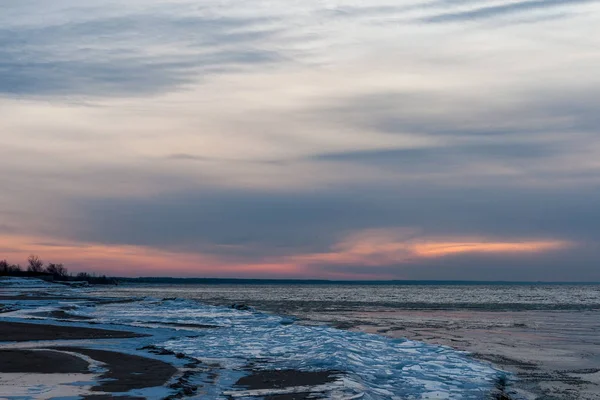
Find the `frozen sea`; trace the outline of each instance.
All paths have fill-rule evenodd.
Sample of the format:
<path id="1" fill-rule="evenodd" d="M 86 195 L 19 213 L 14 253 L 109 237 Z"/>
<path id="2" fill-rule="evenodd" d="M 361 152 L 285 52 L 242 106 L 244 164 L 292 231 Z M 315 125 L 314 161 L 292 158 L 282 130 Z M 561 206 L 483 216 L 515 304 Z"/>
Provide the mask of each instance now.
<path id="1" fill-rule="evenodd" d="M 439 284 L 380 285 L 344 284 L 170 285 L 126 285 L 97 294 L 126 297 L 182 299 L 224 310 L 234 304 L 248 305 L 257 311 L 250 329 L 247 320 L 239 325 L 232 319 L 222 316 L 230 328 L 216 336 L 174 341 L 168 344 L 171 348 L 200 358 L 225 360 L 232 369 L 241 366 L 234 363 L 260 360 L 280 368 L 329 369 L 347 370 L 356 385 L 364 387 L 367 398 L 478 398 L 506 371 L 513 397 L 527 399 L 600 399 L 600 294 L 600 285 L 532 284 L 449 285 Z M 189 321 L 197 311 L 182 307 L 180 313 L 171 317 L 181 321 Z M 242 353 L 226 354 L 241 343 L 256 345 L 243 347 Z M 203 347 L 207 342 L 220 344 L 208 350 Z"/>
<path id="2" fill-rule="evenodd" d="M 106 287 L 71 288 L 44 283 L 38 288 L 26 281 L 0 282 L 1 294 L 56 294 L 55 299 L 5 302 L 2 318 L 16 321 L 62 310 L 73 316 L 86 318 L 78 324 L 147 332 L 148 338 L 132 340 L 115 350 L 135 352 L 147 345 L 197 360 L 211 371 L 197 376 L 203 388 L 201 398 L 278 398 L 281 392 L 242 392 L 235 384 L 243 376 L 259 370 L 329 371 L 339 376 L 335 382 L 313 390 L 330 399 L 488 399 L 499 393 L 499 387 L 513 399 L 600 399 L 600 285 L 495 284 L 491 285 L 429 284 L 390 285 L 338 284 L 215 284 L 206 285 L 160 284 L 130 284 Z"/>

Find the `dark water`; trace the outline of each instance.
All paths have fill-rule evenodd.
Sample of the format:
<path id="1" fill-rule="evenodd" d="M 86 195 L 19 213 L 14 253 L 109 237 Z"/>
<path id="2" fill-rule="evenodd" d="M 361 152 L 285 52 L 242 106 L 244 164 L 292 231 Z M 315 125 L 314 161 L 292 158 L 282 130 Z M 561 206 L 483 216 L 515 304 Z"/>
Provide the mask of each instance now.
<path id="1" fill-rule="evenodd" d="M 313 311 L 323 311 L 369 309 L 440 310 L 518 311 L 525 310 L 600 310 L 600 285 L 522 285 L 342 285 L 276 285 L 224 285 L 134 284 L 110 289 L 108 294 L 118 296 L 135 296 L 170 297 L 193 299 L 211 304 L 228 305 L 235 303 L 242 303 L 270 311 L 292 310 Z M 106 294 L 106 290 L 101 290 L 102 294 Z"/>

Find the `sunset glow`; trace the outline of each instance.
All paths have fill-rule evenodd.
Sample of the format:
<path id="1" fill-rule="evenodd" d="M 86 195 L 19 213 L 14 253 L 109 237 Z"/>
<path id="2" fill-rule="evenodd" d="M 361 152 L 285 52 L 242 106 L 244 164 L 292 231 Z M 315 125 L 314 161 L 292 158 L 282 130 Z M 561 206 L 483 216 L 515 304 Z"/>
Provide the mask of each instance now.
<path id="1" fill-rule="evenodd" d="M 395 271 L 383 276 L 389 278 L 401 275 L 403 265 L 420 259 L 450 257 L 463 254 L 482 253 L 502 254 L 537 253 L 547 253 L 568 248 L 570 243 L 558 241 L 525 241 L 516 243 L 502 242 L 436 242 L 424 239 L 395 242 L 393 235 L 384 240 L 382 232 L 377 232 L 373 238 L 367 238 L 373 231 L 352 235 L 350 239 L 336 244 L 329 252 L 285 255 L 278 257 L 266 257 L 261 261 L 247 262 L 229 257 L 182 252 L 164 251 L 142 246 L 117 246 L 72 242 L 52 242 L 42 238 L 11 236 L 0 237 L 5 246 L 5 253 L 10 260 L 23 261 L 31 254 L 42 254 L 48 262 L 62 261 L 72 268 L 73 272 L 94 271 L 99 273 L 123 276 L 140 276 L 145 275 L 166 276 L 171 273 L 184 276 L 219 277 L 252 277 L 307 278 L 319 273 L 321 277 L 331 279 L 383 279 L 382 275 L 369 272 L 368 266 L 394 265 Z M 329 272 L 318 270 L 328 265 L 361 265 L 367 268 L 363 271 Z M 358 236 L 363 240 L 357 241 Z"/>

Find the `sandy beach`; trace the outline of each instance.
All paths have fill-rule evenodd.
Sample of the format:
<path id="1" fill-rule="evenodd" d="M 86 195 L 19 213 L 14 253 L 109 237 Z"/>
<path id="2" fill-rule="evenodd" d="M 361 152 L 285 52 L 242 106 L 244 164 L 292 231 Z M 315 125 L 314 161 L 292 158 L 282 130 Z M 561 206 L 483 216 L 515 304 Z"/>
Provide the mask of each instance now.
<path id="1" fill-rule="evenodd" d="M 61 375 L 66 376 L 67 382 L 60 381 L 62 386 L 68 383 L 69 377 L 80 378 L 82 373 L 96 382 L 86 390 L 75 391 L 81 397 L 85 399 L 120 398 L 127 399 L 146 398 L 134 396 L 113 396 L 112 393 L 125 393 L 132 390 L 164 386 L 179 370 L 169 363 L 154 359 L 112 351 L 98 350 L 82 347 L 53 346 L 54 342 L 77 341 L 85 340 L 87 346 L 98 345 L 102 340 L 133 338 L 147 336 L 132 332 L 50 324 L 10 322 L 0 321 L 0 337 L 3 343 L 0 349 L 0 373 L 4 374 L 0 380 L 0 395 L 9 395 L 11 383 L 16 386 L 26 386 L 28 382 L 35 382 L 40 374 Z M 92 373 L 90 361 L 102 366 L 103 373 Z M 5 344 L 3 342 L 14 342 L 28 345 L 27 349 Z M 36 398 L 46 398 L 44 393 L 40 393 Z M 19 374 L 18 380 L 14 380 L 14 374 Z"/>
<path id="2" fill-rule="evenodd" d="M 9 350 L 0 350 L 0 373 L 83 373 L 87 372 L 89 364 L 84 360 L 78 357 L 58 351 L 41 349 L 31 350 L 11 349 Z"/>
<path id="3" fill-rule="evenodd" d="M 8 322 L 0 321 L 0 335 L 2 341 L 15 342 L 19 342 L 49 340 L 97 339 L 118 338 L 130 338 L 143 336 L 144 335 L 129 332 L 101 329 L 80 327 L 40 324 L 23 323 L 17 322 Z"/>

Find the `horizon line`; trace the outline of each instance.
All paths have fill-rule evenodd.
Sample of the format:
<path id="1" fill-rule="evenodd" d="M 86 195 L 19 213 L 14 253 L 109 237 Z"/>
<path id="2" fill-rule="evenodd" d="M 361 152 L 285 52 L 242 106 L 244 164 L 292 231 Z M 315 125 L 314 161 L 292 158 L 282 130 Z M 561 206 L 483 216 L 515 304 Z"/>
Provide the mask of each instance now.
<path id="1" fill-rule="evenodd" d="M 433 279 L 421 280 L 410 279 L 410 280 L 397 279 L 379 280 L 337 280 L 314 278 L 221 278 L 199 277 L 183 277 L 161 276 L 119 277 L 116 276 L 111 278 L 124 281 L 147 280 L 168 280 L 191 281 L 217 281 L 240 282 L 257 282 L 290 283 L 312 283 L 335 284 L 345 283 L 350 284 L 364 283 L 383 284 L 566 284 L 589 285 L 598 285 L 600 282 L 596 281 L 589 282 L 583 281 L 520 281 L 498 280 L 437 280 Z"/>

